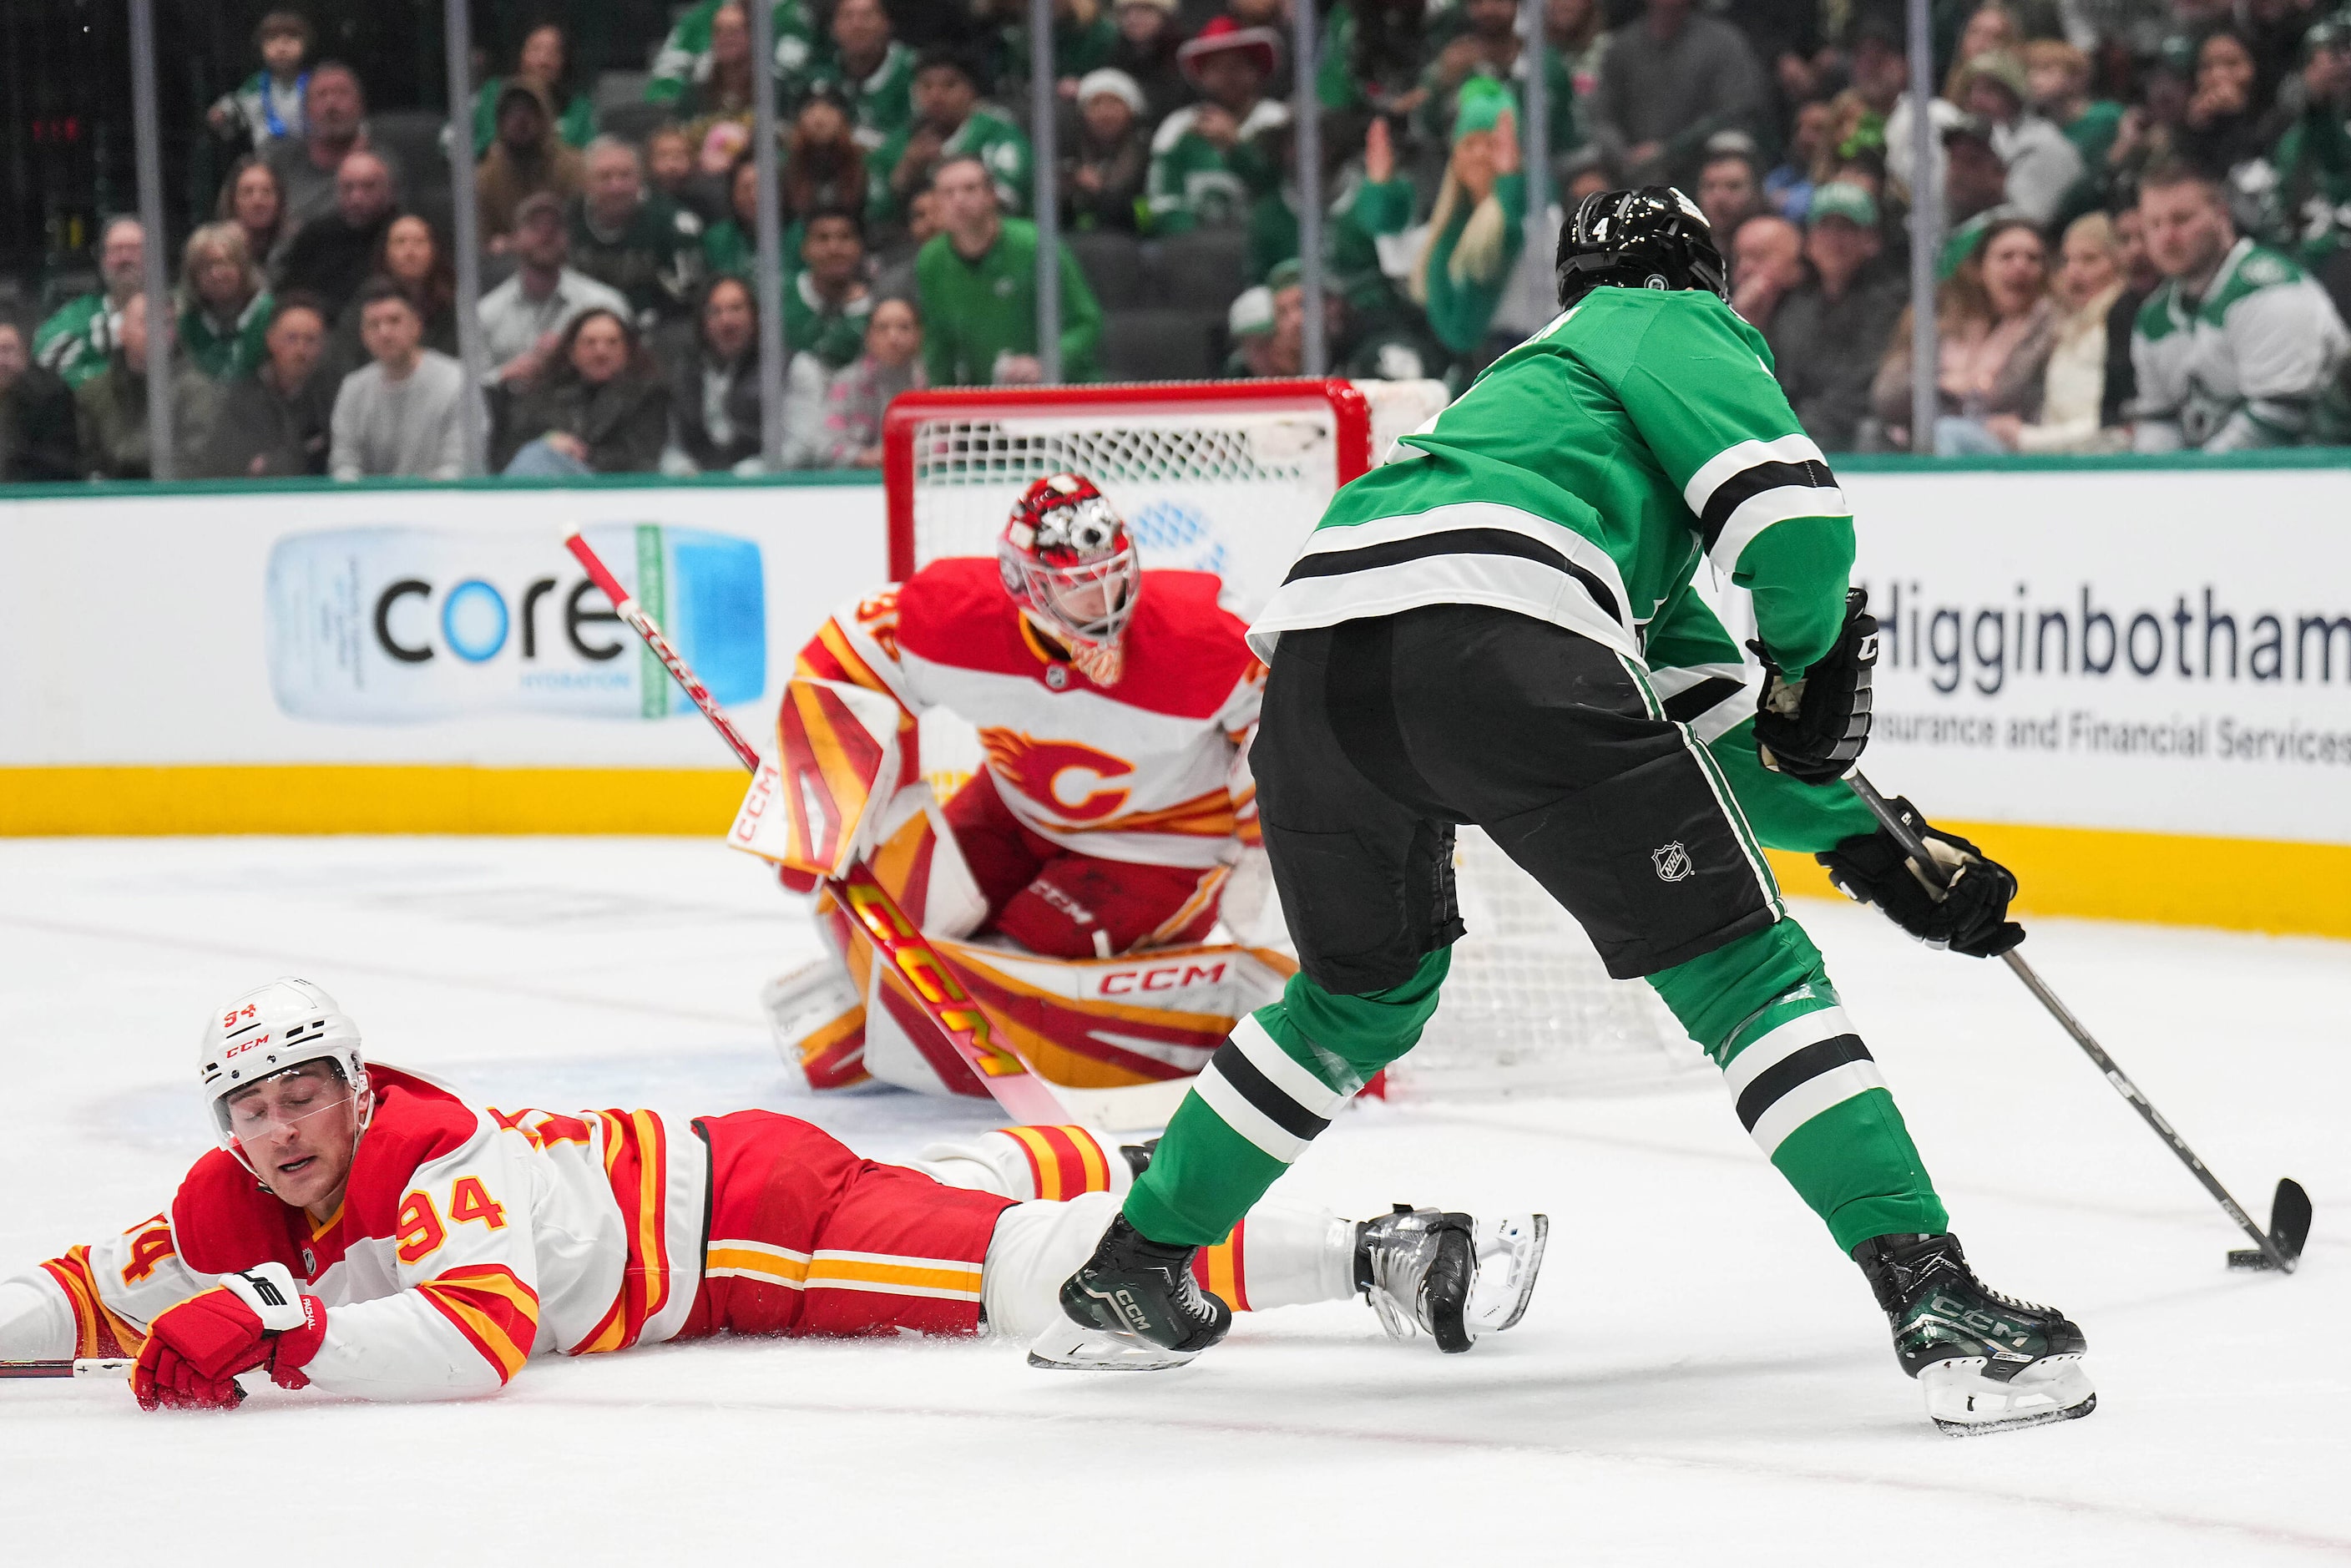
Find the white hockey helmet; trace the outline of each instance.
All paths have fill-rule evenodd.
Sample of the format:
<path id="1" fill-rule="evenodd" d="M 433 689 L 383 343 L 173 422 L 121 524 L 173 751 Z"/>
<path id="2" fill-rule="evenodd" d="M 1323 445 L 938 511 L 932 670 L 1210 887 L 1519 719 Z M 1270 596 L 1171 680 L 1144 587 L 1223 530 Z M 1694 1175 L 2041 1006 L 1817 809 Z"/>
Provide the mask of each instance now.
<path id="1" fill-rule="evenodd" d="M 290 977 L 282 977 L 230 1002 L 209 1016 L 200 1042 L 199 1075 L 207 1114 L 222 1145 L 250 1169 L 251 1166 L 231 1134 L 228 1099 L 238 1092 L 293 1068 L 319 1060 L 329 1061 L 360 1105 L 360 1127 L 363 1131 L 370 1107 L 364 1096 L 368 1080 L 358 1027 L 330 995 L 311 982 Z"/>

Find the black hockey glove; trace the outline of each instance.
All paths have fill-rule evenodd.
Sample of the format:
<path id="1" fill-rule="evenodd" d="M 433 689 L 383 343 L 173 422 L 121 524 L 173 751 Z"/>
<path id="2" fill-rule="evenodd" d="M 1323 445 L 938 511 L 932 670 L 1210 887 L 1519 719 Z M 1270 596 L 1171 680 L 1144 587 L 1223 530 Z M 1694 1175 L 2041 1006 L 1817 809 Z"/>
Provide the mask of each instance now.
<path id="1" fill-rule="evenodd" d="M 1931 827 L 1905 798 L 1890 801 L 1907 825 L 1921 836 L 1949 886 L 1937 892 L 1884 828 L 1844 841 L 1834 850 L 1816 856 L 1839 891 L 1857 902 L 1876 905 L 1906 932 L 1929 946 L 1984 958 L 2003 954 L 2023 941 L 2023 927 L 2005 918 L 2018 884 L 2012 873 L 1957 834 Z"/>
<path id="2" fill-rule="evenodd" d="M 1753 731 L 1762 766 L 1812 785 L 1832 784 L 1851 770 L 1865 745 L 1871 724 L 1873 668 L 1877 657 L 1877 623 L 1867 609 L 1865 591 L 1849 590 L 1844 629 L 1833 648 L 1800 677 L 1790 681 L 1771 659 L 1759 641 L 1749 644 L 1761 661 L 1765 677 Z"/>

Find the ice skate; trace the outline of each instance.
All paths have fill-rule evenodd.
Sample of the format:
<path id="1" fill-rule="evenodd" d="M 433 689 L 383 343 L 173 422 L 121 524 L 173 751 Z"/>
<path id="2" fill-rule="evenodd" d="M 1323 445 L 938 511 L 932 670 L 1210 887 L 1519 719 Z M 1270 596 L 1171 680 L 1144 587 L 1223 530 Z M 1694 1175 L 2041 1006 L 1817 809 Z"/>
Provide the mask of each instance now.
<path id="1" fill-rule="evenodd" d="M 1939 1428 L 1953 1435 L 1973 1435 L 2085 1416 L 2095 1409 L 2095 1395 L 2081 1362 L 2087 1343 L 2080 1329 L 2054 1309 L 2020 1301 L 1987 1289 L 1971 1272 L 1955 1236 L 1944 1235 L 1886 1235 L 1865 1242 L 1853 1250 L 1893 1329 L 1896 1358 L 1925 1391 L 1928 1415 Z"/>
<path id="2" fill-rule="evenodd" d="M 1398 1205 L 1393 1213 L 1359 1224 L 1355 1280 L 1390 1337 L 1409 1339 L 1416 1329 L 1428 1333 L 1447 1354 L 1467 1352 L 1479 1335 L 1507 1330 L 1522 1316 L 1541 1265 L 1548 1231 L 1547 1216 L 1517 1215 L 1480 1223 L 1468 1215 Z"/>
<path id="3" fill-rule="evenodd" d="M 1060 1298 L 1070 1322 L 1050 1326 L 1031 1343 L 1029 1359 L 1032 1366 L 1088 1370 L 1160 1370 L 1182 1364 L 1224 1338 L 1233 1317 L 1228 1304 L 1200 1289 L 1190 1270 L 1196 1248 L 1162 1245 L 1144 1239 L 1122 1216 L 1113 1220 L 1092 1258 L 1061 1288 Z"/>

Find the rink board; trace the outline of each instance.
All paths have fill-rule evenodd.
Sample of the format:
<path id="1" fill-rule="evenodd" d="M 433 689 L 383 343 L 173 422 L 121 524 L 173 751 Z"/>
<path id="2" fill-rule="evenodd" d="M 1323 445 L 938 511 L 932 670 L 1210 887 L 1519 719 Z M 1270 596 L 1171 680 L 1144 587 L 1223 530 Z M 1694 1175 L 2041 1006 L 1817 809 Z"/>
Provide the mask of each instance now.
<path id="1" fill-rule="evenodd" d="M 560 537 L 583 525 L 637 592 L 657 592 L 743 730 L 762 745 L 794 653 L 825 614 L 885 577 L 882 490 L 827 476 L 825 483 L 608 481 L 580 486 L 53 487 L 0 501 L 0 568 L 15 589 L 9 652 L 0 658 L 0 833 L 329 831 L 697 832 L 723 831 L 737 785 L 712 736 L 579 586 Z M 1870 772 L 2016 862 L 2037 911 L 2351 935 L 2351 467 L 2291 466 L 2273 457 L 2235 464 L 1840 465 L 1863 526 L 1857 574 L 1886 623 Z M 1815 867 L 1781 858 L 1792 891 L 1826 892 Z"/>

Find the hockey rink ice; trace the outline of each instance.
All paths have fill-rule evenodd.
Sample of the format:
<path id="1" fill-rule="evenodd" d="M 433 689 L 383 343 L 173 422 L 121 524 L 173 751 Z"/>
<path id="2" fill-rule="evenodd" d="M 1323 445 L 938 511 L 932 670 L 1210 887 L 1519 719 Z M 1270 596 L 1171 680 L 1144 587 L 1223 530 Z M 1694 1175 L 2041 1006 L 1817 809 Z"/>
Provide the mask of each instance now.
<path id="1" fill-rule="evenodd" d="M 2053 919 L 2034 924 L 2027 954 L 2249 1209 L 2263 1217 L 2280 1175 L 2308 1186 L 2317 1220 L 2297 1276 L 2229 1274 L 2222 1258 L 2242 1237 L 2001 966 L 1925 952 L 1865 909 L 1798 904 L 1915 1131 L 1976 1267 L 1992 1288 L 2063 1306 L 2087 1332 L 2101 1407 L 2085 1421 L 1962 1441 L 1931 1428 L 1861 1278 L 1746 1138 L 1711 1073 L 1611 1098 L 1367 1104 L 1344 1114 L 1277 1191 L 1363 1218 L 1398 1199 L 1476 1211 L 1541 1208 L 1553 1217 L 1549 1259 L 1525 1322 L 1458 1358 L 1385 1339 L 1359 1302 L 1251 1315 L 1196 1365 L 1164 1375 L 1040 1373 L 1006 1342 L 713 1342 L 529 1365 L 492 1401 L 388 1408 L 266 1391 L 233 1416 L 146 1415 L 111 1384 L 0 1384 L 0 1561 L 406 1563 L 452 1554 L 628 1563 L 2351 1563 L 2351 946 Z M 0 1046 L 9 1129 L 0 1146 L 0 1264 L 7 1273 L 155 1212 L 207 1142 L 191 1066 L 207 1008 L 283 972 L 320 982 L 359 1019 L 371 1058 L 444 1076 L 478 1104 L 793 1112 L 882 1159 L 997 1120 L 987 1106 L 887 1092 L 815 1101 L 777 1058 L 756 999 L 765 978 L 814 954 L 806 922 L 757 863 L 714 842 L 675 839 L 0 840 Z"/>

